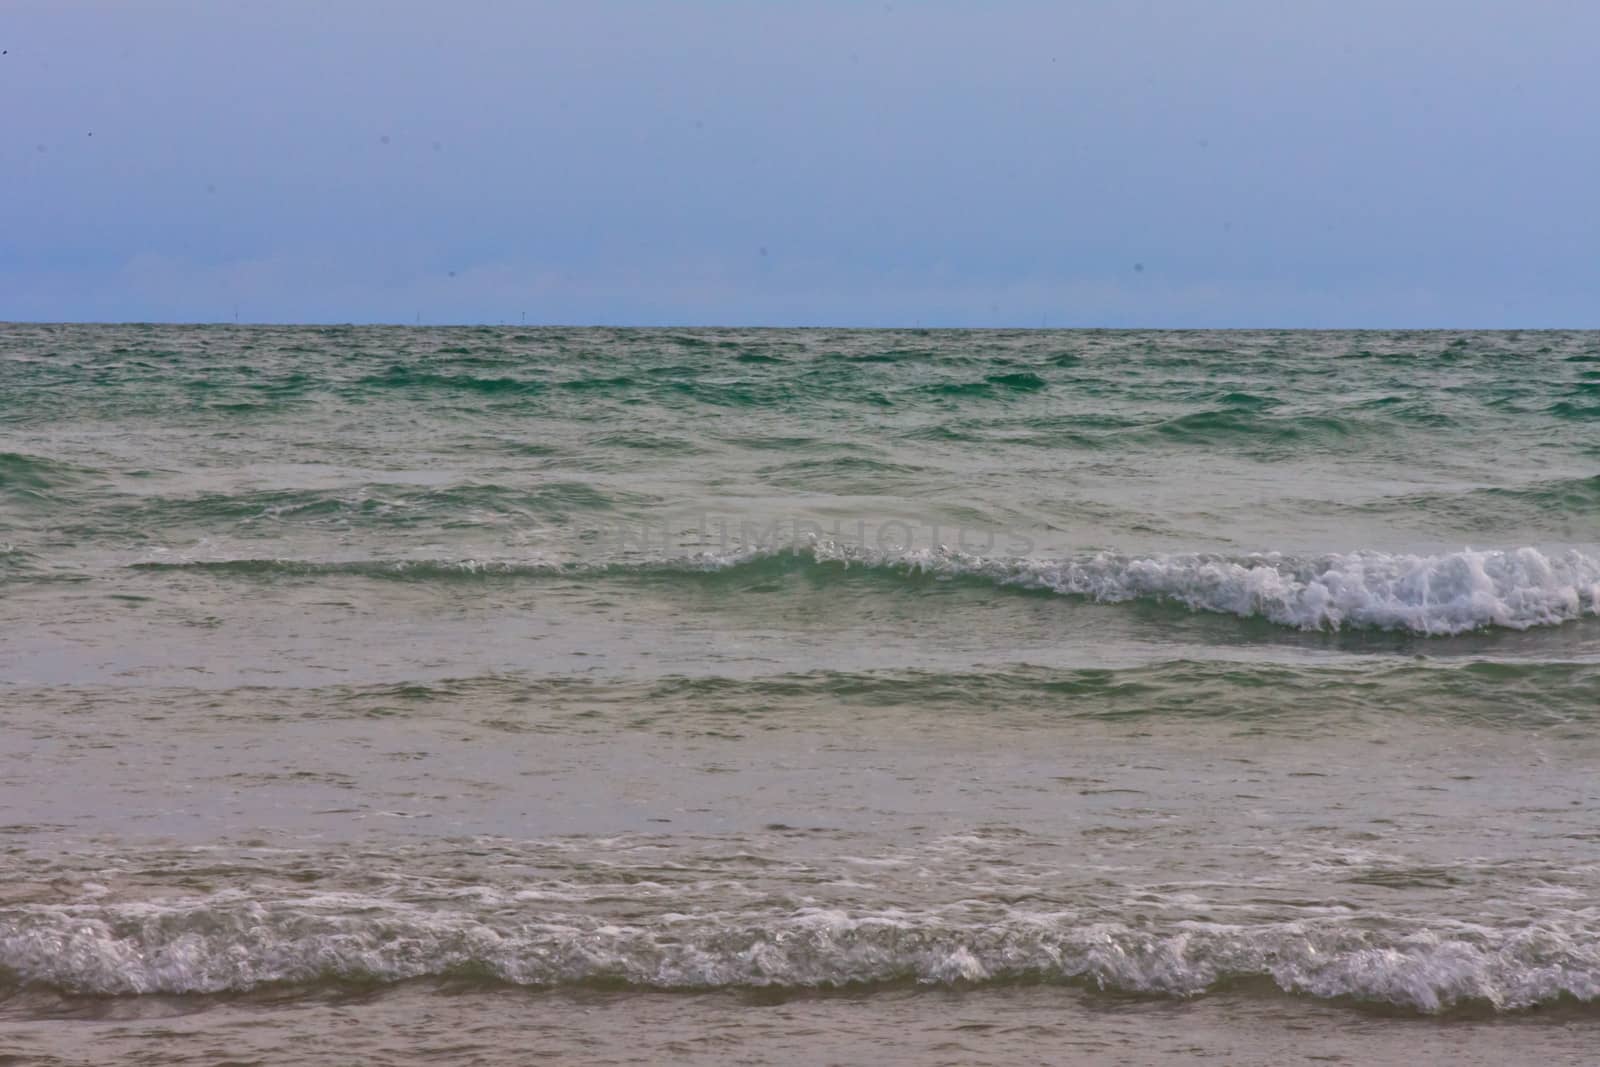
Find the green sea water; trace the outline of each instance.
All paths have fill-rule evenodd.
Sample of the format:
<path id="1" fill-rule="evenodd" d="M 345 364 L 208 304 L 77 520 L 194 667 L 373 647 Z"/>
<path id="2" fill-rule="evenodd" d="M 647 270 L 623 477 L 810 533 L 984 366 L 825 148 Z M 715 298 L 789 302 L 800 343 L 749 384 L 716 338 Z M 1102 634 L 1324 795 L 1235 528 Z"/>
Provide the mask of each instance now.
<path id="1" fill-rule="evenodd" d="M 334 1036 L 348 997 L 449 1034 L 479 1013 L 523 1020 L 456 1047 L 462 1061 L 503 1062 L 526 1027 L 549 1024 L 547 1055 L 574 1058 L 606 1041 L 583 1017 L 676 1018 L 684 1034 L 779 1007 L 861 1049 L 886 1039 L 882 1018 L 980 1015 L 1098 1037 L 1085 1054 L 1116 1063 L 1127 1010 L 1160 1031 L 1182 1005 L 1212 1051 L 1238 1062 L 1275 1062 L 1272 1040 L 1230 1046 L 1230 1018 L 1344 1019 L 1353 1043 L 1329 1054 L 1398 1060 L 1419 1019 L 1495 1046 L 1507 1027 L 1557 1057 L 1600 1000 L 1600 732 L 1600 333 L 949 331 L 0 325 L 0 833 L 0 1021 L 34 1059 L 99 1034 L 127 1054 L 206 1062 L 250 1033 L 262 1060 L 279 1063 L 297 1026 Z M 978 1030 L 951 1032 L 948 1059 L 1007 1058 Z M 327 1038 L 328 1055 L 401 1062 L 401 1052 Z M 853 1026 L 835 996 L 872 1008 Z"/>

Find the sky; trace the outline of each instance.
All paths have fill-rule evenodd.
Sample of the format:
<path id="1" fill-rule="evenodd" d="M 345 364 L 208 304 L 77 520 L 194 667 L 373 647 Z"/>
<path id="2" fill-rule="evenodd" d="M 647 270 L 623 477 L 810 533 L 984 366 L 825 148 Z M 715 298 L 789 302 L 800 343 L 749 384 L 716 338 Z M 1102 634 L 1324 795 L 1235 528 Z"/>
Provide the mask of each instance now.
<path id="1" fill-rule="evenodd" d="M 1317 327 L 1600 327 L 1600 5 L 1591 1 L 1117 0 L 864 2 L 745 0 L 383 0 L 3 0 L 0 28 L 0 320 L 940 326 Z"/>

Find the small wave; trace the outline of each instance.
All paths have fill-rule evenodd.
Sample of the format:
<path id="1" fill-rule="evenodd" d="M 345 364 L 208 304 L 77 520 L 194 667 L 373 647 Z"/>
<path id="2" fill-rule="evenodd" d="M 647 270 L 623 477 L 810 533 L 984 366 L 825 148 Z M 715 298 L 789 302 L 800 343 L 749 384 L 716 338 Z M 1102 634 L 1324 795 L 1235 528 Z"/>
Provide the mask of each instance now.
<path id="1" fill-rule="evenodd" d="M 478 525 L 485 521 L 566 518 L 575 513 L 611 511 L 619 507 L 649 502 L 641 494 L 605 490 L 584 482 L 547 482 L 524 488 L 482 482 L 438 487 L 373 484 L 352 488 L 303 490 L 297 489 L 212 493 L 183 497 L 152 496 L 131 504 L 105 507 L 96 518 L 98 526 L 156 530 L 224 522 L 242 529 L 287 523 L 326 526 L 393 527 Z"/>
<path id="2" fill-rule="evenodd" d="M 522 562 L 459 560 L 377 560 L 317 561 L 255 558 L 217 560 L 149 561 L 130 564 L 130 569 L 148 571 L 191 571 L 262 578 L 289 577 L 346 576 L 367 578 L 418 581 L 436 580 L 441 581 L 495 577 L 540 577 L 568 573 L 569 569 L 556 562 Z"/>
<path id="3" fill-rule="evenodd" d="M 1209 410 L 1184 415 L 1158 424 L 1152 430 L 1162 437 L 1188 443 L 1220 443 L 1259 439 L 1285 441 L 1342 439 L 1355 434 L 1359 427 L 1350 421 L 1327 415 L 1290 417 L 1257 415 L 1249 406 L 1231 407 L 1223 409 Z"/>
<path id="4" fill-rule="evenodd" d="M 714 407 L 725 408 L 757 408 L 773 406 L 782 399 L 784 392 L 768 382 L 754 383 L 747 380 L 725 381 L 696 378 L 671 380 L 664 383 L 664 388 L 671 393 Z"/>
<path id="5" fill-rule="evenodd" d="M 0 544 L 0 579 L 13 580 L 29 576 L 36 572 L 37 564 L 37 556 L 9 544 Z"/>
<path id="6" fill-rule="evenodd" d="M 77 482 L 84 472 L 75 466 L 32 455 L 10 452 L 0 452 L 0 493 L 10 493 L 33 496 Z"/>
<path id="7" fill-rule="evenodd" d="M 1230 411 L 1235 412 L 1263 411 L 1280 405 L 1282 401 L 1274 397 L 1240 390 L 1207 387 L 1195 390 L 1184 397 L 1184 401 L 1195 404 L 1221 404 L 1224 412 Z"/>
<path id="8" fill-rule="evenodd" d="M 1481 532 L 1507 525 L 1580 534 L 1591 528 L 1594 517 L 1600 514 L 1600 476 L 1557 479 L 1518 486 L 1490 486 L 1458 492 L 1418 493 L 1380 498 L 1360 507 L 1365 512 L 1403 517 L 1423 516 L 1452 530 Z"/>
<path id="9" fill-rule="evenodd" d="M 609 377 L 581 378 L 558 382 L 558 388 L 571 391 L 596 392 L 621 391 L 632 389 L 638 384 L 635 379 L 625 375 L 618 375 Z"/>
<path id="10" fill-rule="evenodd" d="M 989 397 L 1002 395 L 1001 391 L 1016 393 L 1038 392 L 1048 385 L 1042 377 L 1030 372 L 1020 371 L 1015 372 L 990 374 L 981 381 L 963 382 L 944 382 L 927 387 L 928 391 L 935 395 L 950 397 Z"/>
<path id="11" fill-rule="evenodd" d="M 836 457 L 800 460 L 760 469 L 757 473 L 771 485 L 795 490 L 819 490 L 824 488 L 841 493 L 868 494 L 890 491 L 927 472 L 925 468 L 855 455 L 845 455 Z"/>
<path id="12" fill-rule="evenodd" d="M 1410 555 L 1369 551 L 1302 559 L 1273 553 L 1234 557 L 1204 554 L 1130 556 L 1107 553 L 1057 560 L 981 556 L 945 550 L 885 551 L 821 540 L 800 548 L 754 548 L 728 553 L 704 552 L 678 558 L 604 563 L 525 561 L 366 560 L 335 562 L 253 559 L 137 563 L 133 567 L 156 570 L 194 569 L 259 576 L 340 574 L 410 580 L 564 575 L 702 579 L 706 576 L 758 576 L 790 570 L 894 579 L 960 580 L 1089 599 L 1100 603 L 1171 602 L 1196 611 L 1260 619 L 1303 630 L 1379 629 L 1442 637 L 1493 627 L 1521 630 L 1557 625 L 1600 615 L 1600 559 L 1574 550 L 1548 556 L 1534 548 Z"/>
<path id="13" fill-rule="evenodd" d="M 1509 551 L 1463 551 L 1434 556 L 1362 552 L 1302 560 L 1275 554 L 1235 557 L 1192 554 L 1138 557 L 1108 554 L 1058 561 L 984 558 L 945 552 L 902 553 L 898 556 L 817 546 L 817 562 L 861 563 L 952 577 L 977 575 L 1001 585 L 1043 590 L 1113 603 L 1145 599 L 1176 602 L 1193 610 L 1253 617 L 1306 630 L 1356 628 L 1403 630 L 1425 635 L 1456 634 L 1493 626 L 1518 629 L 1557 624 L 1600 613 L 1600 560 L 1573 551 L 1551 558 L 1530 547 Z"/>
<path id="14" fill-rule="evenodd" d="M 590 445 L 595 448 L 612 448 L 645 451 L 655 455 L 701 455 L 705 450 L 684 437 L 633 429 L 607 432 L 592 439 Z"/>
<path id="15" fill-rule="evenodd" d="M 880 350 L 862 352 L 830 353 L 828 358 L 850 363 L 862 364 L 883 363 L 888 364 L 905 362 L 936 361 L 941 353 L 935 348 L 889 348 Z"/>
<path id="16" fill-rule="evenodd" d="M 543 392 L 547 386 L 541 381 L 503 377 L 483 377 L 461 374 L 443 374 L 397 365 L 383 374 L 366 377 L 360 380 L 361 385 L 385 388 L 406 388 L 448 390 L 487 394 L 527 395 Z"/>
<path id="17" fill-rule="evenodd" d="M 1353 924 L 1337 919 L 1241 925 L 1197 921 L 1131 926 L 1115 921 L 1083 921 L 1071 913 L 953 907 L 928 910 L 803 908 L 777 913 L 699 912 L 628 922 L 581 913 L 500 909 L 493 915 L 343 894 L 264 900 L 232 892 L 176 902 L 21 906 L 0 913 L 0 979 L 6 985 L 105 995 L 233 993 L 269 986 L 337 982 L 384 983 L 436 976 L 465 977 L 535 987 L 602 985 L 658 990 L 867 988 L 908 982 L 942 987 L 1025 981 L 1071 983 L 1115 991 L 1191 998 L 1237 979 L 1266 978 L 1285 992 L 1323 998 L 1353 998 L 1432 1014 L 1470 1003 L 1508 1012 L 1564 999 L 1600 1000 L 1600 947 L 1572 922 L 1548 920 L 1510 929 L 1418 921 Z"/>
<path id="18" fill-rule="evenodd" d="M 1033 373 L 1024 371 L 990 375 L 986 380 L 990 384 L 1012 390 L 1029 392 L 1043 389 L 1047 384 L 1044 379 Z"/>
<path id="19" fill-rule="evenodd" d="M 587 679 L 540 679 L 541 693 L 548 700 L 601 698 L 672 709 L 672 715 L 723 715 L 810 708 L 915 708 L 947 714 L 1038 714 L 1056 722 L 1067 717 L 1115 719 L 1219 718 L 1259 722 L 1309 718 L 1327 724 L 1383 713 L 1403 715 L 1409 723 L 1429 715 L 1489 725 L 1587 721 L 1600 712 L 1600 664 L 1540 661 L 1517 663 L 1478 661 L 1443 666 L 1410 661 L 1386 668 L 1314 667 L 1242 662 L 1179 660 L 1127 668 L 1052 669 L 1021 664 L 1002 669 L 950 671 L 910 670 L 854 672 L 821 671 L 746 679 L 717 676 L 675 676 L 638 687 L 623 684 L 609 690 Z M 390 693 L 354 689 L 340 698 L 360 707 L 390 698 Z M 489 678 L 454 683 L 482 691 L 525 683 Z"/>

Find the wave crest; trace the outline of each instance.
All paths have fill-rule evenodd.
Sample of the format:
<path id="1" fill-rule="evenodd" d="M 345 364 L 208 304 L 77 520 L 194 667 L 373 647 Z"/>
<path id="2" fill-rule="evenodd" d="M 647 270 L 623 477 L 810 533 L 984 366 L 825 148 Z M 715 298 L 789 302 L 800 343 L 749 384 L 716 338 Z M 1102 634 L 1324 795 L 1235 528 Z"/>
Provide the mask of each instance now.
<path id="1" fill-rule="evenodd" d="M 1520 629 L 1564 623 L 1600 613 L 1600 561 L 1573 550 L 1553 557 L 1527 547 L 1508 551 L 1462 551 L 1438 555 L 1401 555 L 1368 551 L 1302 560 L 1273 553 L 1237 558 L 1194 554 L 1135 557 L 1107 554 L 1056 562 L 1023 560 L 1000 561 L 946 554 L 906 560 L 906 567 L 946 574 L 984 574 L 999 584 L 1046 590 L 1110 603 L 1149 599 L 1178 602 L 1193 610 L 1252 617 L 1306 630 L 1356 628 L 1402 630 L 1424 635 L 1451 635 L 1489 627 Z"/>
<path id="2" fill-rule="evenodd" d="M 866 913 L 817 908 L 764 916 L 684 914 L 646 925 L 624 924 L 580 914 L 476 916 L 468 913 L 424 911 L 379 900 L 338 895 L 266 903 L 228 896 L 187 902 L 26 908 L 11 912 L 0 933 L 0 967 L 12 984 L 104 995 L 228 993 L 269 985 L 465 976 L 525 986 L 617 985 L 658 990 L 699 990 L 743 987 L 813 989 L 905 983 L 940 985 L 1027 981 L 1083 983 L 1103 989 L 1182 997 L 1201 995 L 1227 981 L 1264 977 L 1289 993 L 1370 1000 L 1433 1014 L 1469 1002 L 1512 1011 L 1563 998 L 1600 1000 L 1600 949 L 1576 931 L 1548 923 L 1515 930 L 1414 923 L 1387 929 L 1355 929 L 1337 922 L 1294 922 L 1246 926 L 1183 921 L 1155 929 L 1114 922 L 1078 922 L 1070 914 L 1011 912 L 989 921 L 957 913 L 894 910 Z"/>
<path id="3" fill-rule="evenodd" d="M 1302 559 L 1275 553 L 1233 557 L 1208 553 L 1135 556 L 1105 553 L 1056 560 L 983 556 L 945 550 L 888 551 L 821 540 L 803 546 L 700 553 L 674 558 L 603 563 L 497 560 L 363 560 L 332 562 L 260 559 L 141 562 L 132 566 L 147 570 L 196 570 L 255 577 L 343 575 L 409 581 L 506 578 L 602 577 L 698 580 L 721 575 L 733 577 L 797 569 L 823 574 L 851 572 L 893 579 L 960 580 L 1116 603 L 1145 600 L 1180 604 L 1194 611 L 1256 618 L 1303 630 L 1379 629 L 1433 636 L 1455 635 L 1493 627 L 1521 630 L 1558 625 L 1600 615 L 1600 558 L 1575 550 L 1548 555 L 1534 548 L 1412 555 L 1367 551 Z"/>

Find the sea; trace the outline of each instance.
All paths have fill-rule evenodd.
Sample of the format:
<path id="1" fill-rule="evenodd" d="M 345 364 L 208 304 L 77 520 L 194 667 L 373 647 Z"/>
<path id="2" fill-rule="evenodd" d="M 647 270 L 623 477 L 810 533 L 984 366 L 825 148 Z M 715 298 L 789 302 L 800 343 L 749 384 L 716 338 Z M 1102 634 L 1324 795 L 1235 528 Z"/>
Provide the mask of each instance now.
<path id="1" fill-rule="evenodd" d="M 0 325 L 0 1064 L 1015 1063 L 1585 1063 L 1600 1046 L 1600 332 L 902 330 Z"/>

